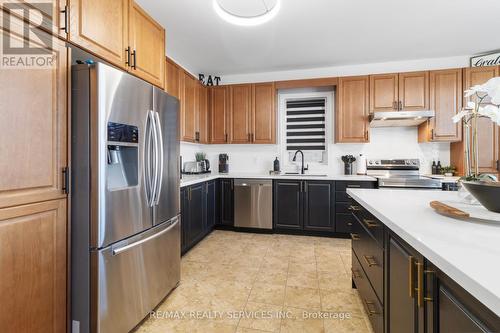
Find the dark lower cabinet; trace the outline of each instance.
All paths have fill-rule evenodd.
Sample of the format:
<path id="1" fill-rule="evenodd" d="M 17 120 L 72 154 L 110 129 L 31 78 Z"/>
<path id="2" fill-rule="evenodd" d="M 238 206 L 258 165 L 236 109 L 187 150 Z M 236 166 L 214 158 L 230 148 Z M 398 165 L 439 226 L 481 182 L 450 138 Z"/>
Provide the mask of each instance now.
<path id="1" fill-rule="evenodd" d="M 376 188 L 376 181 L 335 181 L 335 214 L 335 231 L 338 233 L 343 233 L 348 234 L 352 232 L 353 218 L 349 208 L 351 204 L 351 199 L 346 192 L 348 188 Z"/>
<path id="2" fill-rule="evenodd" d="M 300 230 L 303 228 L 302 215 L 303 204 L 302 203 L 302 181 L 290 180 L 279 180 L 274 182 L 273 187 L 274 214 L 273 223 L 275 229 L 289 229 Z"/>
<path id="3" fill-rule="evenodd" d="M 215 181 L 210 182 L 206 182 L 193 185 L 187 187 L 181 188 L 181 253 L 184 254 L 191 248 L 204 238 L 207 234 L 211 232 L 215 223 L 217 214 L 216 203 L 216 188 Z"/>
<path id="4" fill-rule="evenodd" d="M 426 306 L 427 332 L 431 332 L 435 333 L 442 332 L 467 333 L 482 332 L 500 332 L 500 318 L 471 295 L 436 267 L 429 262 L 426 268 L 427 276 L 426 280 L 427 284 L 427 299 Z"/>
<path id="5" fill-rule="evenodd" d="M 356 202 L 352 202 L 351 208 L 354 219 L 352 237 L 352 281 L 357 288 L 373 327 L 374 333 L 455 333 L 500 332 L 500 318 L 468 292 L 430 262 L 421 254 L 386 227 L 363 207 Z M 384 260 L 378 260 L 377 244 L 383 244 Z M 379 265 L 383 271 L 383 295 L 381 291 Z"/>
<path id="6" fill-rule="evenodd" d="M 220 214 L 219 224 L 227 226 L 234 226 L 234 186 L 233 179 L 220 179 L 220 204 L 219 208 Z"/>
<path id="7" fill-rule="evenodd" d="M 334 231 L 334 194 L 335 194 L 333 182 L 314 181 L 303 181 L 304 195 L 304 230 L 330 231 Z"/>
<path id="8" fill-rule="evenodd" d="M 273 185 L 274 189 L 273 199 L 274 203 L 274 229 L 280 229 L 334 232 L 334 182 L 326 181 L 276 180 Z"/>
<path id="9" fill-rule="evenodd" d="M 206 220 L 206 225 L 207 229 L 212 230 L 216 223 L 217 219 L 217 209 L 216 204 L 217 190 L 216 181 L 209 181 L 206 185 L 206 208 L 207 206 L 206 215 L 207 219 Z"/>
<path id="10" fill-rule="evenodd" d="M 387 278 L 386 282 L 387 312 L 387 318 L 388 332 L 404 332 L 413 333 L 423 332 L 424 326 L 423 315 L 424 317 L 423 304 L 418 305 L 418 298 L 420 292 L 418 282 L 418 274 L 423 273 L 421 268 L 424 264 L 424 260 L 422 256 L 389 232 L 387 233 L 386 256 L 386 264 Z"/>

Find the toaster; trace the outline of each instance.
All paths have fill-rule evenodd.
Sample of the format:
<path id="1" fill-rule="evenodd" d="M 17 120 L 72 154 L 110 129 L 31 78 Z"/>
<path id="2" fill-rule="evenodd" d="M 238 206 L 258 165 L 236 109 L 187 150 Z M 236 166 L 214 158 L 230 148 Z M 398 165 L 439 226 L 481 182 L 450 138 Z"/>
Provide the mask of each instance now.
<path id="1" fill-rule="evenodd" d="M 184 163 L 183 172 L 187 174 L 189 174 L 204 173 L 206 170 L 205 161 L 189 161 L 191 162 L 186 162 Z"/>

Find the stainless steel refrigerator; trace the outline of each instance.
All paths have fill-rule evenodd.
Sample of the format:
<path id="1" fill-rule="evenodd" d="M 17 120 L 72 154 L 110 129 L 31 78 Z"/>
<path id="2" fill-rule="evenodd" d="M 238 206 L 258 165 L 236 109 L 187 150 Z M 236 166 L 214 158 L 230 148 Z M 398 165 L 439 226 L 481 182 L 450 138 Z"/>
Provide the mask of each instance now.
<path id="1" fill-rule="evenodd" d="M 71 261 L 72 332 L 127 332 L 134 328 L 180 281 L 179 160 L 179 101 L 161 90 L 126 73 L 101 63 L 90 65 L 75 65 L 72 69 L 72 154 Z"/>

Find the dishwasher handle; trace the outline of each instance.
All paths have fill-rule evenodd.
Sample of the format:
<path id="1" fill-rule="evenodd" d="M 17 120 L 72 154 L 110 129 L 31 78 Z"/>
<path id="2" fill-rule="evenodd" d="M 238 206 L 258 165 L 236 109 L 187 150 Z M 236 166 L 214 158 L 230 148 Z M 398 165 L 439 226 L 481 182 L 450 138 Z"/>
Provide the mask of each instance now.
<path id="1" fill-rule="evenodd" d="M 272 180 L 262 179 L 234 179 L 234 186 L 237 187 L 242 187 L 261 186 L 272 186 Z"/>

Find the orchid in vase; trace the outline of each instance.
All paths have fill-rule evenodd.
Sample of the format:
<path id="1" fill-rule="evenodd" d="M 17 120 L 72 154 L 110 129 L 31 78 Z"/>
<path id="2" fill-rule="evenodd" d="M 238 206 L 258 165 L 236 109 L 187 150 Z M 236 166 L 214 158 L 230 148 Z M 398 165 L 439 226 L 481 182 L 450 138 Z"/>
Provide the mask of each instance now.
<path id="1" fill-rule="evenodd" d="M 468 102 L 467 107 L 452 118 L 455 123 L 462 121 L 464 125 L 465 155 L 465 163 L 466 171 L 465 180 L 470 181 L 483 179 L 484 177 L 480 175 L 479 171 L 478 122 L 480 118 L 488 118 L 493 122 L 500 126 L 500 77 L 496 77 L 491 79 L 482 85 L 476 85 L 465 91 L 465 97 L 472 97 L 473 101 Z"/>

